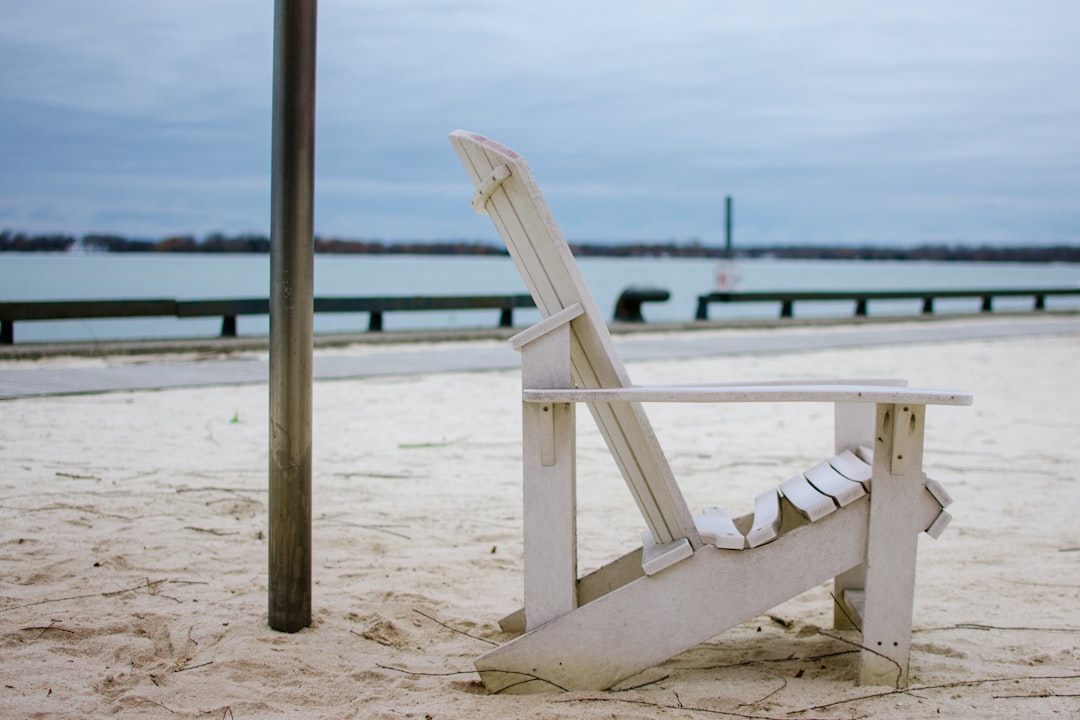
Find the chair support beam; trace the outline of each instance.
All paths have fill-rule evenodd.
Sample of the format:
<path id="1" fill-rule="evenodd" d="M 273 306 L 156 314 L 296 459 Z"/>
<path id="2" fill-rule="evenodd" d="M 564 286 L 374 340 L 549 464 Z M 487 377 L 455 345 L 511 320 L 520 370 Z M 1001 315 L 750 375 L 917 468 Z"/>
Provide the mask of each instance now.
<path id="1" fill-rule="evenodd" d="M 569 403 L 523 403 L 523 501 L 526 628 L 531 630 L 577 608 L 575 434 L 574 405 Z M 567 387 L 570 383 L 570 321 L 561 317 L 559 322 L 547 323 L 542 333 L 525 334 L 525 342 L 521 344 L 523 382 L 540 387 Z"/>

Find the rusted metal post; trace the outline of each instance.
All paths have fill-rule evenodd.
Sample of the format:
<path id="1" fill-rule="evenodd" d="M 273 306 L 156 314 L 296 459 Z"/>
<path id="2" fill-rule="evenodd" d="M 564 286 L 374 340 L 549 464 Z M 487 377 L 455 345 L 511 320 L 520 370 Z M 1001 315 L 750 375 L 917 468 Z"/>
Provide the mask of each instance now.
<path id="1" fill-rule="evenodd" d="M 274 22 L 274 57 L 271 198 L 271 260 L 269 390 L 270 406 L 269 451 L 269 626 L 278 631 L 295 632 L 311 624 L 311 525 L 313 298 L 313 216 L 316 34 L 317 0 L 276 0 Z"/>

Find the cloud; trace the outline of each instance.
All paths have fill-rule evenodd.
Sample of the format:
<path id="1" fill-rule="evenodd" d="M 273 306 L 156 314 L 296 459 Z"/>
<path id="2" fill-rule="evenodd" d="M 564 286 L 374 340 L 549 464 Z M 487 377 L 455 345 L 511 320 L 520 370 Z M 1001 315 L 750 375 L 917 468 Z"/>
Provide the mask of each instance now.
<path id="1" fill-rule="evenodd" d="M 483 132 L 516 148 L 528 158 L 568 235 L 580 239 L 696 237 L 720 240 L 724 194 L 736 196 L 737 235 L 745 241 L 912 243 L 946 237 L 972 242 L 1080 242 L 1080 93 L 1070 90 L 1080 70 L 1080 52 L 1073 37 L 1080 7 L 1066 0 L 964 0 L 944 5 L 923 0 L 885 6 L 848 1 L 735 3 L 699 0 L 508 3 L 489 0 L 322 1 L 319 5 L 316 224 L 320 233 L 344 236 L 469 237 L 491 233 L 467 211 L 468 185 L 444 136 L 458 126 Z M 268 229 L 272 10 L 263 0 L 193 0 L 175 5 L 124 0 L 79 3 L 39 0 L 8 9 L 0 40 L 18 61 L 0 73 L 0 154 L 11 159 L 9 178 L 0 181 L 0 213 L 13 227 L 81 232 L 96 203 L 118 224 L 111 230 L 168 233 Z M 31 210 L 52 207 L 48 221 Z"/>

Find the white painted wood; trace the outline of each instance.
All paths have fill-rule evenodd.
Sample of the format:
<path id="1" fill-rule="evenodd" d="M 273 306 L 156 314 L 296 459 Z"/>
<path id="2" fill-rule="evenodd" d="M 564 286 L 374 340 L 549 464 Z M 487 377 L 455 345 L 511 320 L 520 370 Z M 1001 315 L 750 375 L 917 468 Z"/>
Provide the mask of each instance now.
<path id="1" fill-rule="evenodd" d="M 849 589 L 844 592 L 843 597 L 844 602 L 851 614 L 852 618 L 857 624 L 861 624 L 861 620 L 865 612 L 865 590 Z"/>
<path id="2" fill-rule="evenodd" d="M 906 687 L 908 678 L 917 539 L 918 533 L 929 525 L 920 523 L 920 507 L 937 505 L 936 501 L 923 485 L 922 460 L 923 428 L 923 406 L 881 404 L 877 410 L 872 487 L 869 497 L 871 510 L 867 547 L 866 605 L 862 624 L 863 642 L 859 678 L 860 684 Z"/>
<path id="3" fill-rule="evenodd" d="M 938 502 L 943 509 L 948 507 L 952 504 L 953 500 L 951 496 L 939 482 L 932 478 L 925 477 L 925 486 Z"/>
<path id="4" fill-rule="evenodd" d="M 859 620 L 863 614 L 863 604 L 856 608 L 850 605 L 847 599 L 849 595 L 860 598 L 865 598 L 866 576 L 866 564 L 865 562 L 837 576 L 834 580 L 834 627 L 838 629 L 860 629 Z M 936 539 L 943 533 L 951 520 L 951 516 L 942 510 L 940 502 L 928 487 L 925 492 L 919 494 L 918 527 L 924 527 L 926 533 Z"/>
<path id="5" fill-rule="evenodd" d="M 806 525 L 763 546 L 741 552 L 723 552 L 707 546 L 656 576 L 639 578 L 538 629 L 517 638 L 477 659 L 474 663 L 491 692 L 533 692 L 562 689 L 572 690 L 605 689 L 818 585 L 860 561 L 866 537 L 868 502 L 864 499 L 813 524 Z"/>
<path id="6" fill-rule="evenodd" d="M 867 493 L 861 484 L 848 479 L 839 473 L 829 463 L 821 463 L 805 471 L 804 475 L 811 485 L 821 493 L 830 496 L 840 507 L 844 507 Z"/>
<path id="7" fill-rule="evenodd" d="M 525 608 L 520 608 L 502 618 L 498 622 L 501 631 L 506 633 L 518 635 L 525 632 Z"/>
<path id="8" fill-rule="evenodd" d="M 512 173 L 491 195 L 485 206 L 543 316 L 548 317 L 576 302 L 583 306 L 585 314 L 575 322 L 571 348 L 572 372 L 575 384 L 584 387 L 622 387 L 630 385 L 630 379 L 616 353 L 603 316 L 590 295 L 572 255 L 522 157 L 487 138 L 463 131 L 456 131 L 449 137 L 475 186 L 479 187 L 497 166 L 505 164 Z M 631 403 L 615 406 L 590 404 L 590 409 L 651 532 L 663 543 L 686 537 L 694 548 L 702 546 L 692 518 L 641 407 Z"/>
<path id="9" fill-rule="evenodd" d="M 571 381 L 567 350 L 570 340 L 571 330 L 568 323 L 553 324 L 547 331 L 532 338 L 528 342 L 521 345 L 519 349 L 522 355 L 522 383 L 527 386 L 544 387 L 567 386 Z M 535 406 L 535 403 L 523 403 L 524 406 Z"/>
<path id="10" fill-rule="evenodd" d="M 935 519 L 925 531 L 931 538 L 938 539 L 951 522 L 952 516 L 947 512 L 942 510 Z"/>
<path id="11" fill-rule="evenodd" d="M 475 664 L 491 692 L 538 692 L 563 688 L 573 690 L 603 690 L 816 586 L 860 563 L 867 542 L 871 496 L 867 496 L 813 524 L 806 524 L 761 547 L 736 553 L 718 551 L 708 546 L 654 578 L 643 576 L 634 552 L 593 574 L 606 577 L 596 582 L 605 588 L 595 597 L 582 591 L 581 606 L 575 611 L 506 644 L 477 659 Z M 925 528 L 940 510 L 929 493 L 923 492 L 926 502 L 919 502 L 912 525 Z M 723 587 L 735 589 L 717 602 Z"/>
<path id="12" fill-rule="evenodd" d="M 837 402 L 834 409 L 835 420 L 834 425 L 834 446 L 836 454 L 841 454 L 846 451 L 853 451 L 862 446 L 872 446 L 875 418 L 875 407 L 861 402 L 851 403 Z M 899 388 L 906 388 L 908 384 L 905 379 L 895 378 L 877 378 L 858 382 L 852 381 L 837 384 L 857 384 L 875 386 L 887 386 Z M 831 384 L 823 381 L 804 384 Z"/>
<path id="13" fill-rule="evenodd" d="M 834 577 L 833 604 L 833 627 L 838 630 L 861 630 L 861 609 L 857 610 L 850 605 L 846 599 L 849 594 L 854 592 L 863 593 L 866 583 L 867 565 L 864 558 L 864 561 L 852 568 Z"/>
<path id="14" fill-rule="evenodd" d="M 899 378 L 861 377 L 840 378 L 836 377 L 805 377 L 801 378 L 794 378 L 755 380 L 752 384 L 756 386 L 791 386 L 814 385 L 844 385 L 906 387 L 907 381 Z M 706 387 L 731 387 L 746 386 L 747 382 L 728 382 L 710 383 L 700 385 Z"/>
<path id="15" fill-rule="evenodd" d="M 688 541 L 684 538 L 659 545 L 654 541 L 649 531 L 643 531 L 642 536 L 643 545 L 641 559 L 641 566 L 645 575 L 650 576 L 655 575 L 692 555 L 694 551 Z"/>
<path id="16" fill-rule="evenodd" d="M 554 440 L 555 461 L 544 466 L 532 429 L 543 420 L 533 417 L 539 410 L 527 407 L 522 423 L 527 433 L 523 456 L 526 477 L 523 489 L 524 563 L 524 590 L 527 629 L 532 629 L 572 610 L 577 606 L 576 522 L 573 435 L 573 405 L 558 404 L 554 406 L 556 428 Z"/>
<path id="17" fill-rule="evenodd" d="M 917 411 L 910 401 L 897 401 L 892 410 L 893 416 L 891 422 L 886 416 L 885 431 L 892 433 L 891 443 L 892 441 L 891 474 L 902 475 L 909 461 L 908 452 L 912 437 L 916 431 L 917 425 L 921 424 L 922 418 L 917 415 Z"/>
<path id="18" fill-rule="evenodd" d="M 539 438 L 541 465 L 547 467 L 552 467 L 556 465 L 557 456 L 556 443 L 556 408 L 565 407 L 565 404 L 553 404 L 535 405 L 532 411 L 536 413 L 538 418 L 537 422 Z"/>
<path id="19" fill-rule="evenodd" d="M 872 465 L 862 460 L 849 450 L 844 450 L 829 461 L 830 465 L 839 473 L 848 479 L 863 485 L 864 489 L 869 490 L 869 484 L 872 477 Z"/>
<path id="20" fill-rule="evenodd" d="M 533 404 L 523 403 L 523 502 L 526 627 L 531 630 L 573 610 L 577 605 L 575 462 L 574 441 L 574 406 L 566 403 Z M 569 346 L 571 329 L 564 322 L 521 346 L 523 381 L 534 386 L 564 386 L 570 383 Z"/>
<path id="21" fill-rule="evenodd" d="M 557 328 L 568 323 L 583 314 L 584 310 L 579 303 L 574 303 L 566 308 L 546 318 L 511 337 L 509 342 L 513 349 L 520 351 L 524 346 Z"/>
<path id="22" fill-rule="evenodd" d="M 581 577 L 578 581 L 578 604 L 583 605 L 611 592 L 628 583 L 645 576 L 642 566 L 642 548 L 638 548 Z M 525 632 L 524 611 L 523 607 L 499 620 L 499 626 L 504 632 L 518 634 Z"/>
<path id="23" fill-rule="evenodd" d="M 804 476 L 800 475 L 786 480 L 778 488 L 783 495 L 799 513 L 810 522 L 815 522 L 836 510 L 837 506 L 833 499 L 819 492 L 811 485 Z"/>
<path id="24" fill-rule="evenodd" d="M 486 204 L 493 192 L 501 186 L 502 182 L 506 180 L 511 174 L 509 168 L 505 165 L 499 165 L 492 170 L 491 174 L 481 182 L 471 200 L 471 206 L 476 214 L 487 215 Z"/>
<path id="25" fill-rule="evenodd" d="M 860 483 L 866 491 L 870 492 L 871 465 L 857 457 L 856 452 L 862 446 L 872 446 L 874 437 L 876 406 L 863 403 L 835 403 L 834 408 L 834 449 L 837 454 L 830 462 L 841 474 Z M 857 629 L 859 624 L 854 610 L 848 606 L 844 598 L 849 590 L 862 592 L 866 581 L 866 561 L 834 577 L 833 627 L 839 630 Z M 906 381 L 893 379 L 872 384 L 906 387 Z"/>
<path id="26" fill-rule="evenodd" d="M 525 389 L 522 398 L 527 402 L 666 402 L 670 403 L 789 402 L 901 403 L 963 406 L 971 403 L 971 395 L 950 390 L 894 388 L 888 387 L 831 385 L 779 386 L 770 385 L 714 386 L 650 386 L 556 389 Z"/>
<path id="27" fill-rule="evenodd" d="M 701 515 L 695 516 L 695 521 L 703 542 L 720 549 L 743 550 L 746 546 L 746 538 L 739 532 L 727 511 L 718 507 L 707 507 Z"/>
<path id="28" fill-rule="evenodd" d="M 939 537 L 951 521 L 951 515 L 944 510 L 939 500 L 928 488 L 924 487 L 923 491 L 918 494 L 918 503 L 919 507 L 918 514 L 919 521 L 917 527 L 935 539 Z"/>
<path id="29" fill-rule="evenodd" d="M 504 619 L 509 626 L 524 625 L 527 633 L 476 661 L 489 689 L 604 688 L 834 576 L 841 601 L 857 617 L 857 594 L 865 591 L 864 644 L 882 648 L 861 652 L 860 682 L 904 685 L 907 680 L 916 537 L 919 530 L 939 532 L 949 520 L 939 496 L 921 474 L 923 417 L 926 404 L 967 405 L 972 396 L 958 391 L 903 388 L 902 381 L 872 380 L 642 388 L 633 386 L 569 249 L 524 161 L 512 151 L 479 136 L 457 130 L 450 138 L 476 188 L 474 206 L 491 217 L 545 320 L 513 339 L 523 353 L 523 405 L 526 518 L 526 610 Z M 835 459 L 783 484 L 780 489 L 758 497 L 753 518 L 703 517 L 704 536 L 718 545 L 747 528 L 749 550 L 727 554 L 705 545 L 641 406 L 645 402 L 831 402 L 836 405 Z M 580 580 L 576 579 L 573 403 L 586 402 L 648 526 L 646 545 Z M 874 493 L 857 497 L 872 481 Z"/>
<path id="30" fill-rule="evenodd" d="M 776 489 L 771 489 L 758 495 L 755 499 L 754 505 L 753 524 L 746 536 L 747 543 L 749 548 L 755 548 L 776 539 L 781 524 L 780 501 L 780 495 Z"/>
<path id="31" fill-rule="evenodd" d="M 637 579 L 646 576 L 642 567 L 643 548 L 638 548 L 601 567 L 579 578 L 578 587 L 579 605 L 583 605 L 611 592 Z"/>

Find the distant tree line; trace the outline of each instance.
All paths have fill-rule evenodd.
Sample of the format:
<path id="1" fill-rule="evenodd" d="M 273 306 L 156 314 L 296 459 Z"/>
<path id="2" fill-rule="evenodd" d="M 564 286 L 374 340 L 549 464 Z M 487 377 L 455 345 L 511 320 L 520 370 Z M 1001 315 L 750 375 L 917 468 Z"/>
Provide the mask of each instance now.
<path id="1" fill-rule="evenodd" d="M 1080 262 L 1080 246 L 1057 245 L 1037 246 L 1001 246 L 921 245 L 910 248 L 821 246 L 815 247 L 781 246 L 769 248 L 754 248 L 736 252 L 736 257 L 778 257 L 788 259 L 820 259 L 841 260 L 848 259 L 871 260 L 945 261 L 972 262 Z"/>
<path id="2" fill-rule="evenodd" d="M 14 233 L 5 230 L 0 235 L 0 251 L 31 252 L 61 252 L 68 251 L 75 243 L 75 237 L 63 235 L 38 235 L 32 236 L 21 233 Z"/>
<path id="3" fill-rule="evenodd" d="M 758 246 L 736 249 L 734 258 L 759 258 L 851 260 L 901 260 L 987 262 L 1080 262 L 1080 246 L 1058 245 L 1030 246 L 1003 246 L 927 245 L 908 248 L 896 248 L 869 246 Z M 2 230 L 0 234 L 0 252 L 65 252 L 76 249 L 92 252 L 249 253 L 270 253 L 270 238 L 256 234 L 225 235 L 215 232 L 201 239 L 188 235 L 172 236 L 157 240 L 130 239 L 118 235 L 89 234 L 78 237 L 61 234 L 31 234 Z M 316 236 L 315 253 L 327 254 L 507 255 L 505 249 L 483 242 L 459 240 L 433 241 L 413 241 L 351 240 Z M 724 248 L 706 246 L 697 241 L 681 242 L 634 241 L 619 243 L 569 243 L 577 256 L 717 258 L 727 257 Z"/>
<path id="4" fill-rule="evenodd" d="M 0 232 L 0 252 L 65 252 L 77 249 L 88 252 L 135 253 L 159 252 L 178 253 L 270 253 L 270 238 L 264 235 L 244 234 L 229 236 L 215 232 L 201 239 L 188 235 L 171 236 L 158 240 L 133 239 L 111 234 L 87 234 L 80 237 L 60 234 L 43 234 L 35 235 L 5 230 Z M 348 240 L 316 236 L 314 252 L 330 254 L 415 254 L 438 255 L 505 255 L 507 251 L 493 245 L 471 241 L 438 241 L 434 242 L 414 241 L 385 242 L 380 240 Z"/>

